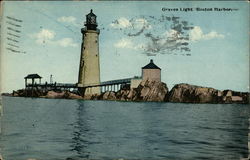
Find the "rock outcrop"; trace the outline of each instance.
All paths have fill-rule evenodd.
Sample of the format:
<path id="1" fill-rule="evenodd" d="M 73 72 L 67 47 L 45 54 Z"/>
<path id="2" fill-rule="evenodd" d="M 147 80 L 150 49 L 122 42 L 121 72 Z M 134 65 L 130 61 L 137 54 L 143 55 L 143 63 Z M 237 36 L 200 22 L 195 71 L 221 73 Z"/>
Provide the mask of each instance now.
<path id="1" fill-rule="evenodd" d="M 43 97 L 46 98 L 57 98 L 72 99 L 82 99 L 84 98 L 80 96 L 75 94 L 68 91 L 57 92 L 53 91 L 48 91 L 47 95 Z"/>
<path id="2" fill-rule="evenodd" d="M 186 84 L 178 84 L 173 87 L 169 93 L 168 89 L 165 83 L 153 81 L 142 81 L 137 88 L 130 89 L 129 87 L 125 87 L 117 92 L 113 92 L 109 91 L 101 94 L 100 96 L 95 96 L 91 99 L 106 100 L 131 101 L 150 101 L 163 102 L 184 103 L 249 103 L 249 93 L 230 91 L 232 90 L 226 90 L 222 91 L 212 88 Z"/>
<path id="3" fill-rule="evenodd" d="M 98 98 L 96 99 L 103 100 L 116 100 L 116 97 L 115 92 L 109 91 L 108 91 L 104 93 L 99 96 L 97 96 Z"/>
<path id="4" fill-rule="evenodd" d="M 176 84 L 169 93 L 167 97 L 167 101 L 171 102 L 188 103 L 249 103 L 249 93 L 230 91 L 232 90 L 226 90 L 222 91 L 212 88 L 198 86 L 186 84 Z"/>
<path id="5" fill-rule="evenodd" d="M 250 103 L 250 94 L 246 92 L 238 92 L 230 90 L 225 90 L 223 91 L 222 92 L 221 99 L 223 103 Z"/>
<path id="6" fill-rule="evenodd" d="M 14 91 L 13 90 L 12 96 L 23 97 L 37 97 L 46 96 L 47 92 L 40 90 L 34 89 L 36 90 L 21 89 L 20 90 Z"/>
<path id="7" fill-rule="evenodd" d="M 84 98 L 79 95 L 75 94 L 69 91 L 57 91 L 59 92 L 53 91 L 48 91 L 36 90 L 32 90 L 34 91 L 30 90 L 20 89 L 21 90 L 13 91 L 12 96 L 19 97 L 33 97 L 50 98 L 56 98 L 73 99 L 82 99 Z"/>
<path id="8" fill-rule="evenodd" d="M 222 94 L 221 93 L 221 91 L 211 88 L 197 86 L 193 85 L 185 84 L 178 84 L 174 86 L 170 92 L 167 99 L 169 102 L 173 102 L 190 103 L 217 103 L 220 101 L 220 97 L 218 95 Z"/>
<path id="9" fill-rule="evenodd" d="M 53 91 L 33 90 L 28 90 L 22 89 L 17 91 L 13 91 L 12 96 L 27 97 L 32 97 L 55 98 L 73 99 L 96 100 L 107 100 L 130 101 L 148 101 L 163 102 L 186 103 L 250 103 L 250 94 L 246 92 L 237 92 L 230 90 L 226 90 L 222 91 L 212 88 L 198 86 L 194 85 L 186 84 L 178 84 L 173 87 L 169 93 L 166 83 L 155 81 L 146 81 L 142 81 L 137 88 L 130 89 L 130 86 L 128 85 L 123 86 L 122 89 L 116 92 L 110 91 L 105 92 L 100 95 L 96 95 L 88 96 L 83 97 L 75 93 L 68 91 Z M 9 94 L 2 94 L 5 95 Z"/>
<path id="10" fill-rule="evenodd" d="M 112 100 L 131 101 L 156 101 L 161 102 L 166 100 L 166 96 L 168 92 L 168 89 L 165 83 L 154 81 L 142 81 L 137 88 L 130 89 L 129 87 L 125 87 L 120 90 L 117 93 L 108 91 L 100 95 L 97 99 L 102 100 Z"/>

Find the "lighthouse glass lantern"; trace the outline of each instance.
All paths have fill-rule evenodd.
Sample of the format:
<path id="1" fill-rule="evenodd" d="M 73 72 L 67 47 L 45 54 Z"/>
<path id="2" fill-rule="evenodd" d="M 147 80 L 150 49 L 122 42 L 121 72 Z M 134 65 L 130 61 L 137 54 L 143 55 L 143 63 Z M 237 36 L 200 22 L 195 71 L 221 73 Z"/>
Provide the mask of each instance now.
<path id="1" fill-rule="evenodd" d="M 92 8 L 90 12 L 90 13 L 86 15 L 86 20 L 85 25 L 87 28 L 87 30 L 96 30 L 97 27 L 96 16 L 93 12 Z"/>

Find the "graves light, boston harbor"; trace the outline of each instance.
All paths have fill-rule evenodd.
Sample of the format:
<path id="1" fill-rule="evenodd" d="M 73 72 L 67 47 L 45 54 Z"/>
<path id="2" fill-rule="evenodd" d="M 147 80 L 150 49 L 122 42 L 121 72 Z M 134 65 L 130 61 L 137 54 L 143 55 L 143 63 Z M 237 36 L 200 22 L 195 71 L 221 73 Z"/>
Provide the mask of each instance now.
<path id="1" fill-rule="evenodd" d="M 92 86 L 101 84 L 100 83 L 100 74 L 99 53 L 99 35 L 100 31 L 97 27 L 98 25 L 96 20 L 97 16 L 94 14 L 92 8 L 90 12 L 90 13 L 86 15 L 86 18 L 85 27 L 81 29 L 82 36 L 81 55 L 79 69 L 78 82 L 79 92 L 85 96 L 89 95 L 98 94 L 101 92 L 100 87 L 94 87 L 86 88 L 86 90 L 80 87 Z"/>

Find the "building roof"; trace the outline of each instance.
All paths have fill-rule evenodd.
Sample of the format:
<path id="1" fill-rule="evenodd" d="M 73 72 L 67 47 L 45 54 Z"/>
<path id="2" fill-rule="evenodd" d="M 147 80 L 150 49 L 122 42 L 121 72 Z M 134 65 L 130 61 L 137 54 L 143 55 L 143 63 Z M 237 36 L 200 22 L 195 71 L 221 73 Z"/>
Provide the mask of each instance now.
<path id="1" fill-rule="evenodd" d="M 30 79 L 39 78 L 43 78 L 37 74 L 30 74 L 25 77 L 23 78 L 26 79 Z"/>
<path id="2" fill-rule="evenodd" d="M 158 66 L 154 64 L 152 59 L 151 59 L 149 64 L 145 65 L 147 66 L 142 67 L 142 69 L 160 69 L 160 70 L 162 69 L 158 67 Z"/>

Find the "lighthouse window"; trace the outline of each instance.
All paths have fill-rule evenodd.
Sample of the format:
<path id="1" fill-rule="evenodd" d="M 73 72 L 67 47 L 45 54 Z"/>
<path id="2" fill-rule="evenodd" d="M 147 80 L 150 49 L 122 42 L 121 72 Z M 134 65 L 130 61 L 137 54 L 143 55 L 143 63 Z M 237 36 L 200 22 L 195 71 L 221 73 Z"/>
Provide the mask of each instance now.
<path id="1" fill-rule="evenodd" d="M 96 43 L 99 41 L 95 40 L 95 44 Z"/>

